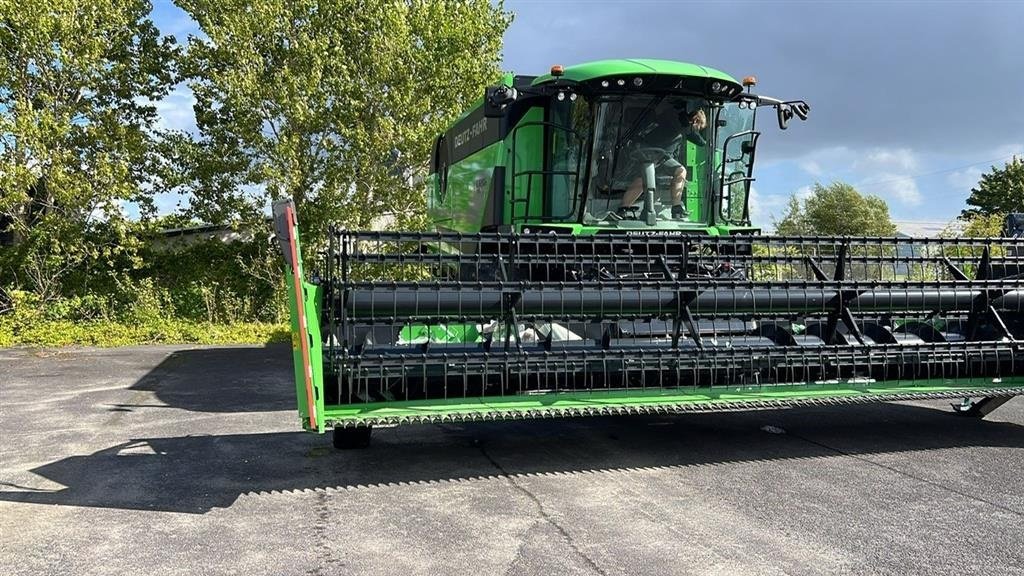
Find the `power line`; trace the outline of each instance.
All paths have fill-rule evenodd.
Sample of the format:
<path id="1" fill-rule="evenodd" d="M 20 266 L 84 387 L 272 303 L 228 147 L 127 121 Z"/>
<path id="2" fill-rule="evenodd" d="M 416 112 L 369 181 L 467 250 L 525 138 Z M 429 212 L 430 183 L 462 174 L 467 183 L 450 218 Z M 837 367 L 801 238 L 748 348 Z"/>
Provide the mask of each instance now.
<path id="1" fill-rule="evenodd" d="M 944 225 L 948 224 L 953 220 L 918 220 L 910 219 L 912 220 L 902 219 L 894 219 L 891 221 L 895 224 L 910 224 L 933 225 Z"/>
<path id="2" fill-rule="evenodd" d="M 856 184 L 857 189 L 863 187 L 903 181 L 910 179 L 911 180 L 933 175 L 951 172 L 982 164 L 994 163 L 1011 159 L 1017 157 L 1017 153 L 999 158 L 975 162 L 954 167 L 941 169 L 923 173 L 878 180 L 862 182 Z"/>

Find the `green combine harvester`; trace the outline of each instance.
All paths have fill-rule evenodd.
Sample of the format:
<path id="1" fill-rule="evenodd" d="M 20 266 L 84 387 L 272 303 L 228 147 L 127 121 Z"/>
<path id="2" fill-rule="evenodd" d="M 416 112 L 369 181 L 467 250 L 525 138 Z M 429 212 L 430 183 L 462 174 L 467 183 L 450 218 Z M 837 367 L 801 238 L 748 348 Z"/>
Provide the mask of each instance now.
<path id="1" fill-rule="evenodd" d="M 540 77 L 507 75 L 435 142 L 428 188 L 432 232 L 333 232 L 311 275 L 304 271 L 295 210 L 290 201 L 274 205 L 276 232 L 286 259 L 299 412 L 305 429 L 322 433 L 332 428 L 338 448 L 366 446 L 373 426 L 434 422 L 758 409 L 949 397 L 960 414 L 982 416 L 1024 390 L 1022 241 L 1016 238 L 976 239 L 763 236 L 749 220 L 749 201 L 758 136 L 754 118 L 768 107 L 783 130 L 793 118 L 806 119 L 809 105 L 753 94 L 754 82 L 697 65 L 657 60 L 608 60 L 552 70 Z"/>

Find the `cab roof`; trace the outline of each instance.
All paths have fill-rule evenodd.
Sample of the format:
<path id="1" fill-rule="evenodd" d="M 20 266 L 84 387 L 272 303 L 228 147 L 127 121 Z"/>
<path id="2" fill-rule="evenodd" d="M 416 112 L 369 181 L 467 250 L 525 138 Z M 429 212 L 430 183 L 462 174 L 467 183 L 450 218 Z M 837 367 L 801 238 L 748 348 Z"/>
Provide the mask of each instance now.
<path id="1" fill-rule="evenodd" d="M 715 69 L 689 63 L 675 61 L 655 59 L 611 59 L 578 64 L 565 67 L 561 79 L 580 82 L 608 76 L 642 74 L 658 74 L 716 79 L 738 84 L 737 80 L 725 73 Z M 549 73 L 538 77 L 531 84 L 535 86 L 554 80 L 553 76 Z"/>

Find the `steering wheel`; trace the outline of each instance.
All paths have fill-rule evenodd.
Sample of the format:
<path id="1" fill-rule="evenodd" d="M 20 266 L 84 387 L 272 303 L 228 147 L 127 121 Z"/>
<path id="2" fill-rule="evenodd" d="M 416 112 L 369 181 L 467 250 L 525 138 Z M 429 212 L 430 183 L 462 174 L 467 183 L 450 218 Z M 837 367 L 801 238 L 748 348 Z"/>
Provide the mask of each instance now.
<path id="1" fill-rule="evenodd" d="M 653 163 L 657 164 L 671 158 L 671 154 L 663 148 L 651 147 L 642 147 L 634 149 L 630 153 L 630 158 L 645 163 Z"/>

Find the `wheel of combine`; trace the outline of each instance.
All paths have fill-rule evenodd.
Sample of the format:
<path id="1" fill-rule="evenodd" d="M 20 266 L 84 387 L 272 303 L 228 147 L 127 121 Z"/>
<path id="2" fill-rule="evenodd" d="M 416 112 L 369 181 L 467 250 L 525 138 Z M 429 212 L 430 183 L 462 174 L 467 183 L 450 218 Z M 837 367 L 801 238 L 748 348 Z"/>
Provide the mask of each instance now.
<path id="1" fill-rule="evenodd" d="M 349 449 L 360 449 L 369 447 L 371 437 L 372 427 L 368 426 L 361 426 L 357 427 L 336 427 L 333 432 L 333 444 L 336 449 L 344 450 Z"/>

